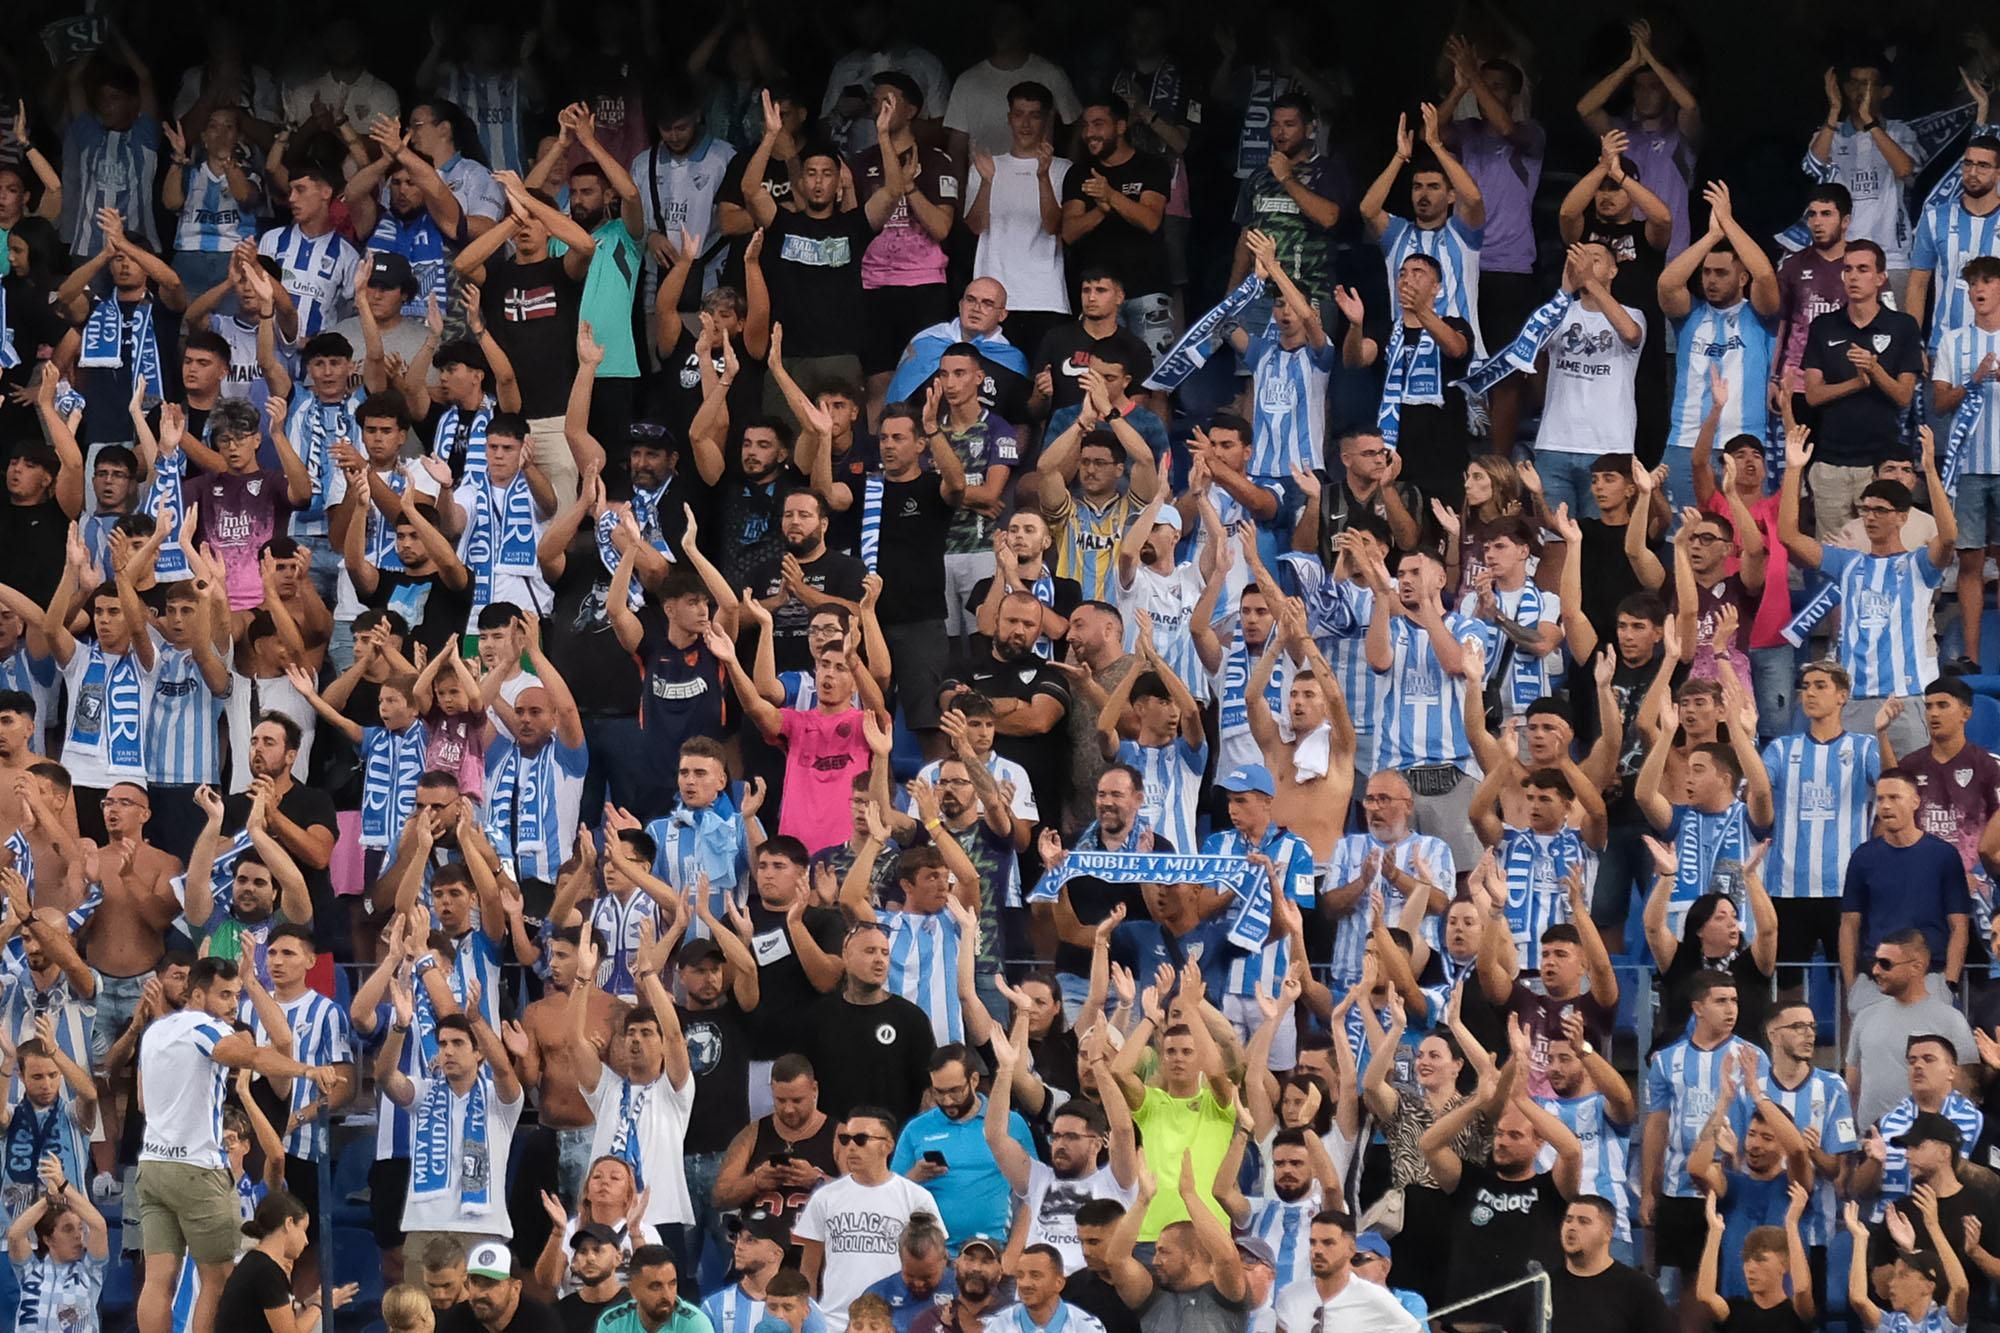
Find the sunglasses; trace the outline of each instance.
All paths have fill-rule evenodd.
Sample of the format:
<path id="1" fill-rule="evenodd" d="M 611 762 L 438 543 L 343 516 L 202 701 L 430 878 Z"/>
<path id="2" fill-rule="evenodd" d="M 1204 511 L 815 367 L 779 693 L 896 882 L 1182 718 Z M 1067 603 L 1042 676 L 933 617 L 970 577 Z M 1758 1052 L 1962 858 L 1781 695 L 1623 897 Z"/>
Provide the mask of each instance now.
<path id="1" fill-rule="evenodd" d="M 845 1146 L 862 1146 L 875 1139 L 886 1137 L 863 1133 L 844 1133 L 836 1133 L 835 1139 L 838 1143 Z"/>
<path id="2" fill-rule="evenodd" d="M 1870 962 L 1870 971 L 1889 971 L 1901 966 L 1901 962 L 1876 955 Z"/>

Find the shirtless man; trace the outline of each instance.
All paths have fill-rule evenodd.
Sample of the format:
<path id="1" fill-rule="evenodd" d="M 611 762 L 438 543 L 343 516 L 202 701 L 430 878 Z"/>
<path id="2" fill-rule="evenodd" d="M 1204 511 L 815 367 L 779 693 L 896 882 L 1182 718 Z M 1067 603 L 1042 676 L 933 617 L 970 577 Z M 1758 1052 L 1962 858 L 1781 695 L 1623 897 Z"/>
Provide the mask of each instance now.
<path id="1" fill-rule="evenodd" d="M 1275 823 L 1306 840 L 1318 865 L 1325 866 L 1345 828 L 1355 772 L 1356 736 L 1338 681 L 1308 629 L 1305 608 L 1297 599 L 1285 598 L 1277 606 L 1278 626 L 1255 666 L 1245 692 L 1249 726 L 1278 788 L 1271 814 Z M 1264 694 L 1281 652 L 1287 650 L 1306 666 L 1291 677 L 1288 705 L 1291 740 L 1284 740 Z"/>
<path id="2" fill-rule="evenodd" d="M 549 985 L 543 996 L 525 1009 L 519 1024 L 505 1023 L 502 1034 L 523 1084 L 537 1089 L 540 1124 L 556 1133 L 560 1151 L 560 1179 L 563 1198 L 577 1198 L 587 1171 L 595 1119 L 578 1086 L 572 1052 L 573 1020 L 570 1014 L 570 996 L 575 986 L 581 925 L 553 928 L 548 943 Z M 587 996 L 586 1033 L 602 1060 L 607 1060 L 612 1037 L 630 1004 L 603 991 L 601 987 L 591 987 Z"/>
<path id="3" fill-rule="evenodd" d="M 18 866 L 20 848 L 25 845 L 32 870 L 35 903 L 68 911 L 81 904 L 86 890 L 82 874 L 83 850 L 78 837 L 74 797 L 67 770 L 55 761 L 37 759 L 7 783 L 14 808 L 20 812 L 20 822 L 7 841 Z"/>

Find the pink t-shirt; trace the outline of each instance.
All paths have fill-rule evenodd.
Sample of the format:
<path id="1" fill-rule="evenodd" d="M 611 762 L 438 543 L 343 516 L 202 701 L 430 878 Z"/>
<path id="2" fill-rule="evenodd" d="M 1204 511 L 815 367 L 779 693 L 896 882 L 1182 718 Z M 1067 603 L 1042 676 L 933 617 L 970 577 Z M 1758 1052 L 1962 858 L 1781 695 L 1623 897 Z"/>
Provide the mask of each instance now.
<path id="1" fill-rule="evenodd" d="M 1764 582 L 1749 632 L 1748 646 L 1753 649 L 1783 646 L 1782 632 L 1793 616 L 1789 584 L 1789 552 L 1778 536 L 1778 495 L 1772 493 L 1749 506 L 1749 512 L 1758 525 L 1767 551 Z M 1711 494 L 1705 510 L 1731 518 L 1729 505 L 1719 490 Z M 1726 566 L 1729 573 L 1737 572 L 1739 561 L 1733 557 Z"/>
<path id="2" fill-rule="evenodd" d="M 848 840 L 853 826 L 851 802 L 854 776 L 866 771 L 872 757 L 864 733 L 862 710 L 850 706 L 836 713 L 782 708 L 780 735 L 788 756 L 779 832 L 801 839 L 810 854 Z"/>
<path id="3" fill-rule="evenodd" d="M 428 738 L 426 769 L 452 773 L 457 776 L 462 794 L 478 799 L 483 795 L 484 759 L 484 715 L 480 713 L 449 715 L 434 706 L 424 717 Z"/>

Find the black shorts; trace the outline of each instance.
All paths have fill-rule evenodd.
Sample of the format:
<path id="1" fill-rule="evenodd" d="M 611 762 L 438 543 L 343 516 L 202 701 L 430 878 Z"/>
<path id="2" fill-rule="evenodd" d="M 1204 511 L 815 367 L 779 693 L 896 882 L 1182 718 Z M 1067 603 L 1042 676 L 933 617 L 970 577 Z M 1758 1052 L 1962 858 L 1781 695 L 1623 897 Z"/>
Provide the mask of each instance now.
<path id="1" fill-rule="evenodd" d="M 406 1158 L 378 1159 L 369 1170 L 370 1210 L 371 1231 L 378 1246 L 385 1250 L 401 1248 L 405 1238 L 402 1223 L 409 1185 L 410 1161 Z"/>
<path id="2" fill-rule="evenodd" d="M 1531 315 L 1548 298 L 1533 275 L 1489 271 L 1480 273 L 1478 309 L 1479 331 L 1489 352 L 1504 347 L 1519 333 Z"/>
<path id="3" fill-rule="evenodd" d="M 285 1160 L 286 1189 L 308 1210 L 308 1229 L 309 1243 L 316 1243 L 320 1235 L 320 1202 L 319 1163 L 287 1154 Z"/>
<path id="4" fill-rule="evenodd" d="M 913 337 L 932 325 L 951 319 L 954 311 L 949 287 L 943 284 L 913 286 L 891 286 L 864 290 L 863 297 L 866 314 L 866 334 L 862 368 L 866 375 L 886 374 L 895 370 Z"/>
<path id="5" fill-rule="evenodd" d="M 1708 1231 L 1704 1198 L 1661 1197 L 1656 1206 L 1654 1232 L 1654 1256 L 1658 1269 L 1676 1268 L 1690 1273 L 1699 1266 Z"/>

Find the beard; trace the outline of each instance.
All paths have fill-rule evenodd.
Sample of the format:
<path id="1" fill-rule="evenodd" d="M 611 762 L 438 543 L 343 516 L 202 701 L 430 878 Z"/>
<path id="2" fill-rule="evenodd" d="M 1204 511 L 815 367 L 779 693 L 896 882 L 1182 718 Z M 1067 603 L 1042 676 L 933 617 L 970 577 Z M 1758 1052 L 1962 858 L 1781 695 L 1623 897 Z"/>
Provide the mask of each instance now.
<path id="1" fill-rule="evenodd" d="M 803 538 L 795 539 L 788 537 L 783 538 L 785 549 L 789 554 L 802 559 L 819 545 L 819 538 L 815 536 L 808 536 Z"/>

